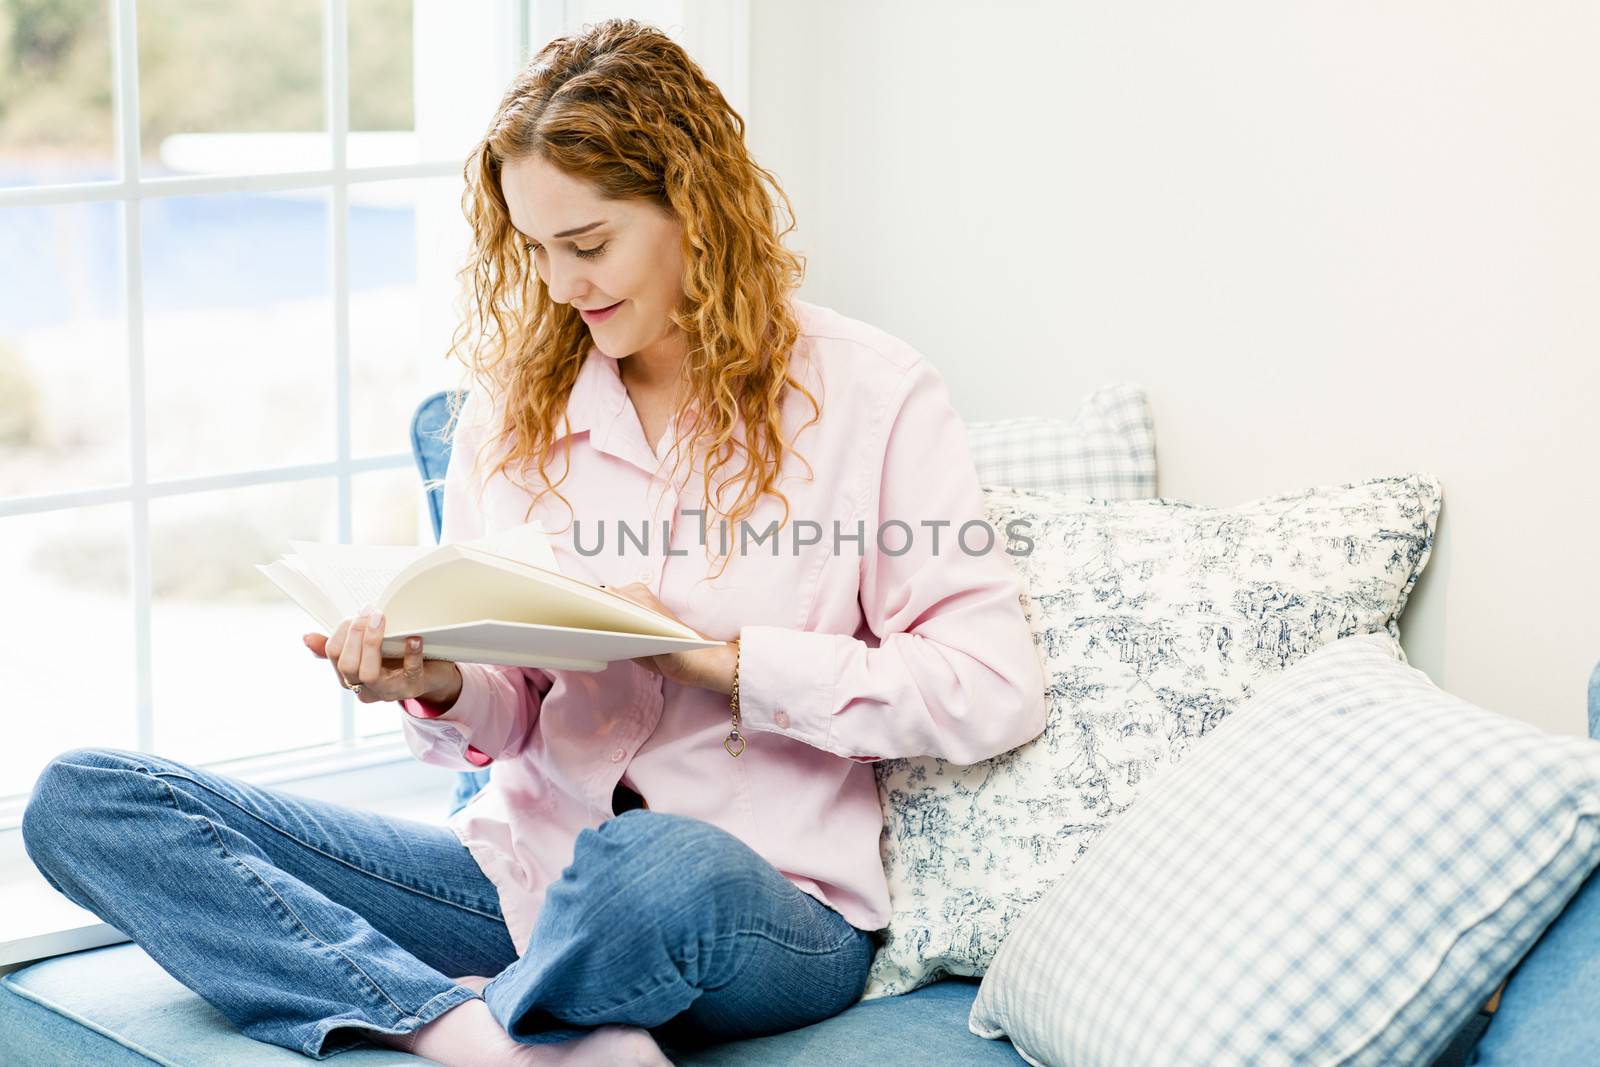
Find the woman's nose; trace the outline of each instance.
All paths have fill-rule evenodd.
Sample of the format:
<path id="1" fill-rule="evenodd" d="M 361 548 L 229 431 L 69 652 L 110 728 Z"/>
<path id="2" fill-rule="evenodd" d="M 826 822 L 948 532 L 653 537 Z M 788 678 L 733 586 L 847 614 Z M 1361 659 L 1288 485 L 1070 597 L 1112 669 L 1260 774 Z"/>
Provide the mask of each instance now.
<path id="1" fill-rule="evenodd" d="M 576 269 L 563 267 L 558 268 L 553 261 L 546 269 L 546 285 L 551 299 L 557 303 L 570 304 L 586 289 Z"/>

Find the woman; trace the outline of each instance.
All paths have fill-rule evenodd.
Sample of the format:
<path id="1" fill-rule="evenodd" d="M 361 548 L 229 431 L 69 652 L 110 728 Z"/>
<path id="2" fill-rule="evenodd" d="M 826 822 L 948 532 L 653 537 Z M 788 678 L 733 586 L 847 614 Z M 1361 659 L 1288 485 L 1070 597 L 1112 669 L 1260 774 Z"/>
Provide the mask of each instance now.
<path id="1" fill-rule="evenodd" d="M 66 753 L 45 771 L 25 818 L 29 852 L 56 887 L 124 931 L 249 1035 L 321 1058 L 361 1036 L 447 1063 L 663 1062 L 660 1046 L 784 1031 L 832 1016 L 860 999 L 877 931 L 890 919 L 872 759 L 927 754 L 973 763 L 1029 741 L 1044 729 L 1043 674 L 1019 603 L 1020 585 L 986 522 L 963 425 L 938 374 L 908 346 L 870 327 L 793 298 L 802 263 L 781 245 L 764 172 L 745 151 L 742 120 L 671 39 L 628 20 L 550 42 L 511 86 L 467 168 L 472 313 L 457 341 L 473 385 L 456 419 L 441 540 L 460 541 L 540 519 L 563 569 L 681 620 L 719 646 L 616 663 L 596 674 L 427 660 L 414 640 L 403 659 L 381 658 L 382 618 L 359 615 L 305 641 L 365 703 L 392 700 L 417 757 L 453 769 L 495 766 L 491 782 L 444 830 L 277 795 L 154 757 L 101 750 Z"/>

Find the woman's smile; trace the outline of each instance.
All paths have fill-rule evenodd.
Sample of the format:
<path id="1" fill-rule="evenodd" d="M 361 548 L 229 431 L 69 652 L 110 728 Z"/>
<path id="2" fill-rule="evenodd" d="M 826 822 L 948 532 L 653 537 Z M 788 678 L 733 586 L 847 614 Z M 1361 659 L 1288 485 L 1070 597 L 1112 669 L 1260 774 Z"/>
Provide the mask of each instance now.
<path id="1" fill-rule="evenodd" d="M 624 301 L 620 301 L 607 307 L 597 310 L 581 310 L 581 314 L 586 322 L 592 325 L 605 321 L 620 307 Z"/>

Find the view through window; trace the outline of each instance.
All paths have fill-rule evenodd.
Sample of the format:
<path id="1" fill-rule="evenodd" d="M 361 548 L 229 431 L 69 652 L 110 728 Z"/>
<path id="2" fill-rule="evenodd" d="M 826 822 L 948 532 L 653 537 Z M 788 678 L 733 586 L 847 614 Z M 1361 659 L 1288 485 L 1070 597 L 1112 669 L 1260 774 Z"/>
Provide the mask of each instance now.
<path id="1" fill-rule="evenodd" d="M 423 0 L 279 0 L 271 4 L 186 0 L 0 0 L 0 392 L 0 683 L 13 713 L 0 758 L 0 823 L 14 820 L 34 777 L 53 754 L 78 745 L 128 746 L 191 761 L 359 762 L 396 751 L 392 705 L 365 707 L 339 691 L 298 640 L 311 622 L 255 570 L 299 539 L 415 544 L 433 539 L 409 449 L 409 415 L 427 393 L 459 384 L 457 364 L 445 361 L 466 234 L 460 211 L 461 166 L 530 40 L 529 6 L 511 2 Z"/>

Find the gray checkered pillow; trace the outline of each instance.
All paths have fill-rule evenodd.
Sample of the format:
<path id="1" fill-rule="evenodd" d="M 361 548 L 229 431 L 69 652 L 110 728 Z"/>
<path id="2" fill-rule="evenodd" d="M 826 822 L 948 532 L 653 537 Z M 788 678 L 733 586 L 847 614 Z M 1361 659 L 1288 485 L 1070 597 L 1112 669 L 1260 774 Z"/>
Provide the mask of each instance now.
<path id="1" fill-rule="evenodd" d="M 1039 416 L 969 423 L 969 444 L 981 484 L 1059 492 L 1077 496 L 1116 500 L 1154 497 L 1156 493 L 1156 463 L 1152 413 L 1143 389 L 1131 383 L 1114 383 L 1096 390 L 1082 402 L 1073 420 Z"/>
<path id="2" fill-rule="evenodd" d="M 1221 1064 L 1350 1067 L 1429 1063 L 1524 954 L 1600 860 L 1600 746 L 1587 739 L 1554 736 L 1450 696 L 1409 665 L 1390 634 L 1378 632 L 1337 641 L 1301 659 L 1215 730 L 1187 759 L 1154 781 L 1137 804 L 1013 928 L 988 971 L 969 1015 L 969 1029 L 983 1037 L 1009 1036 L 1028 1062 L 1093 1067 L 1133 1064 L 1204 1067 Z"/>

